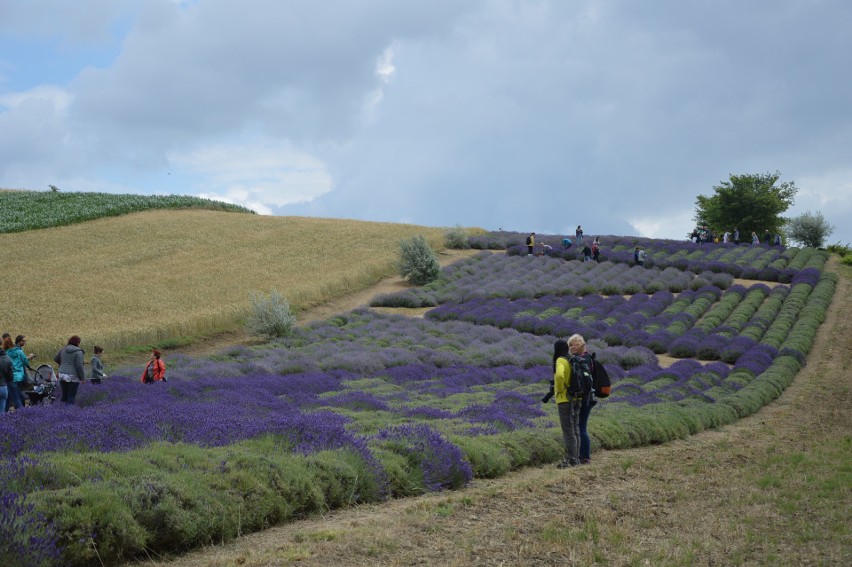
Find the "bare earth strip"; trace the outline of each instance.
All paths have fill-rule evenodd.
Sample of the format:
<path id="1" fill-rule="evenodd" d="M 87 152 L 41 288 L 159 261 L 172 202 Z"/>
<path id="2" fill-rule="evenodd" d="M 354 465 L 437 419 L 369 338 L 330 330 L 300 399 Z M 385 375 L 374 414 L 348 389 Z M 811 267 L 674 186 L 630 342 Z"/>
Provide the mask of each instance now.
<path id="1" fill-rule="evenodd" d="M 495 480 L 476 480 L 466 489 L 338 511 L 275 528 L 165 562 L 153 559 L 140 563 L 175 567 L 297 565 L 314 566 L 433 565 L 465 566 L 528 565 L 851 565 L 852 555 L 849 528 L 852 523 L 852 420 L 850 392 L 852 345 L 848 314 L 852 311 L 852 288 L 848 269 L 840 279 L 834 301 L 808 358 L 809 362 L 779 399 L 737 424 L 660 446 L 595 453 L 591 465 L 561 471 L 551 467 L 526 468 Z M 827 269 L 839 270 L 834 258 Z"/>

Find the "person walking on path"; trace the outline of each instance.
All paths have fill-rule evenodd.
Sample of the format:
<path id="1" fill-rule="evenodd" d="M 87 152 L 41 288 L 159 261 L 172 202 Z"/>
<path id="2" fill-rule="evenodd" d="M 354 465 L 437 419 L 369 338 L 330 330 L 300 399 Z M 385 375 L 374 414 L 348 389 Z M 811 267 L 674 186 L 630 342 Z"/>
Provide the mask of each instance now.
<path id="1" fill-rule="evenodd" d="M 10 338 L 4 338 L 3 343 L 3 347 L 13 364 L 13 381 L 9 388 L 9 394 L 6 401 L 5 411 L 10 411 L 12 406 L 17 410 L 24 406 L 23 395 L 23 389 L 26 377 L 26 369 L 33 370 L 28 362 L 35 356 L 34 354 L 28 355 L 24 354 L 23 348 L 26 343 L 26 337 L 22 335 L 18 335 L 15 339 L 14 347 L 12 346 Z"/>
<path id="2" fill-rule="evenodd" d="M 591 246 L 592 258 L 593 260 L 598 263 L 600 262 L 600 243 L 597 237 L 593 240 L 592 247 Z"/>
<path id="3" fill-rule="evenodd" d="M 156 349 L 152 351 L 151 358 L 147 364 L 140 380 L 143 383 L 152 383 L 156 381 L 166 381 L 165 374 L 165 364 L 161 357 L 161 352 Z"/>
<path id="4" fill-rule="evenodd" d="M 92 384 L 101 384 L 103 379 L 107 377 L 104 371 L 103 363 L 100 358 L 103 352 L 103 348 L 99 346 L 93 346 L 94 356 L 93 355 L 90 362 L 91 368 L 91 380 Z"/>
<path id="5" fill-rule="evenodd" d="M 55 355 L 54 360 L 59 366 L 59 379 L 61 391 L 61 402 L 73 405 L 75 402 L 78 389 L 80 384 L 85 382 L 85 377 L 83 361 L 84 351 L 80 348 L 81 338 L 76 335 L 70 337 L 67 344 Z"/>
<path id="6" fill-rule="evenodd" d="M 571 378 L 571 369 L 569 361 L 570 353 L 568 342 L 563 339 L 558 339 L 554 344 L 553 364 L 555 397 L 565 450 L 565 458 L 557 464 L 557 468 L 566 468 L 579 465 L 580 433 L 579 426 L 580 408 L 582 399 L 569 396 L 568 389 Z"/>

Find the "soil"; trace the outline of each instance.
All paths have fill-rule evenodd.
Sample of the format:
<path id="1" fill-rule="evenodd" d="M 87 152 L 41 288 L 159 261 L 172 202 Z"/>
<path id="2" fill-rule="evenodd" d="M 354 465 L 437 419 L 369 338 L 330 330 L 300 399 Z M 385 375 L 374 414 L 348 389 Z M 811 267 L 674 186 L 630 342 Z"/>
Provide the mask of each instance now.
<path id="1" fill-rule="evenodd" d="M 847 531 L 850 520 L 849 451 L 852 423 L 849 364 L 852 359 L 852 337 L 848 315 L 852 310 L 852 288 L 848 272 L 839 281 L 833 304 L 808 356 L 809 363 L 777 400 L 734 424 L 663 445 L 630 450 L 595 452 L 592 464 L 561 471 L 550 466 L 528 467 L 494 480 L 476 480 L 462 490 L 355 507 L 276 527 L 166 561 L 153 558 L 140 564 L 177 567 L 291 565 L 330 567 L 372 565 L 586 565 L 600 562 L 611 565 L 747 565 L 852 564 L 852 545 Z M 805 496 L 786 501 L 783 489 L 801 479 L 765 480 L 778 459 L 803 459 L 801 467 L 845 443 L 843 459 L 826 472 L 846 481 L 843 500 L 822 508 Z M 390 279 L 354 298 L 334 302 L 313 315 L 322 317 L 363 304 L 378 291 L 398 289 L 403 283 Z M 831 391 L 813 404 L 814 391 Z M 826 268 L 837 272 L 836 258 Z M 603 481 L 603 489 L 588 489 Z"/>

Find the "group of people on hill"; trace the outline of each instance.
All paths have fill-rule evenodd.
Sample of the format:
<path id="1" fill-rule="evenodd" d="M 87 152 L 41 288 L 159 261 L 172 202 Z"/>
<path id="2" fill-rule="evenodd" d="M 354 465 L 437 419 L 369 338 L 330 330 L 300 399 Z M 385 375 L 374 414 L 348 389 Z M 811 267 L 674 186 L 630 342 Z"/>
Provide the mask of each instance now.
<path id="1" fill-rule="evenodd" d="M 7 412 L 13 409 L 18 410 L 26 405 L 25 395 L 29 390 L 29 385 L 26 379 L 26 371 L 36 372 L 29 363 L 36 355 L 24 353 L 23 349 L 26 343 L 26 336 L 18 335 L 13 342 L 9 333 L 4 333 L 0 347 L 0 408 Z M 58 366 L 55 378 L 51 372 L 51 380 L 55 379 L 58 383 L 61 391 L 60 402 L 75 405 L 79 385 L 87 380 L 84 365 L 84 351 L 81 347 L 81 338 L 74 334 L 56 354 L 53 360 Z M 141 383 L 151 383 L 159 381 L 166 381 L 165 366 L 159 350 L 154 349 L 140 379 Z M 101 358 L 105 349 L 96 344 L 93 348 L 94 354 L 90 360 L 90 381 L 94 384 L 101 384 L 103 379 L 107 378 Z"/>
<path id="2" fill-rule="evenodd" d="M 585 242 L 581 251 L 581 258 L 583 262 L 591 261 L 600 262 L 600 249 L 601 245 L 599 237 L 595 237 L 591 243 Z M 573 241 L 568 237 L 562 239 L 562 247 L 566 250 L 570 248 L 575 244 L 580 245 L 583 241 L 583 236 L 584 232 L 580 224 L 575 231 L 575 240 Z M 528 251 L 528 255 L 535 255 L 536 237 L 536 232 L 531 232 L 526 239 L 526 244 Z M 552 250 L 552 246 L 542 242 L 541 255 L 545 255 Z"/>
<path id="3" fill-rule="evenodd" d="M 694 229 L 690 236 L 690 240 L 695 243 L 733 243 L 738 245 L 741 241 L 740 232 L 736 226 L 730 231 L 725 231 L 721 237 L 711 231 L 705 226 L 699 226 Z M 750 240 L 751 246 L 756 246 L 762 243 L 774 246 L 782 246 L 782 239 L 781 235 L 777 233 L 773 236 L 769 229 L 765 229 L 761 239 L 755 230 L 751 232 Z"/>

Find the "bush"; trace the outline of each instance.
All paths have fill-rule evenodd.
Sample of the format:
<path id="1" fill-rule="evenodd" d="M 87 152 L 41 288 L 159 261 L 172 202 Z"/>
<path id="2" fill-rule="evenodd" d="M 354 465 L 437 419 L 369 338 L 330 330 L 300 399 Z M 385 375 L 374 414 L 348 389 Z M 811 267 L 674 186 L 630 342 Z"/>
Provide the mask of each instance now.
<path id="1" fill-rule="evenodd" d="M 252 311 L 247 320 L 246 324 L 249 331 L 253 334 L 265 337 L 275 338 L 289 336 L 292 332 L 296 319 L 291 312 L 289 302 L 274 288 L 267 297 L 260 293 L 251 293 L 250 298 Z"/>
<path id="2" fill-rule="evenodd" d="M 440 273 L 440 266 L 436 256 L 424 237 L 418 234 L 410 239 L 400 241 L 400 275 L 416 285 L 423 285 L 436 279 Z"/>
<path id="3" fill-rule="evenodd" d="M 455 225 L 457 226 L 447 229 L 444 236 L 445 238 L 445 244 L 447 248 L 456 249 L 468 249 L 470 246 L 465 229 L 459 225 Z"/>

